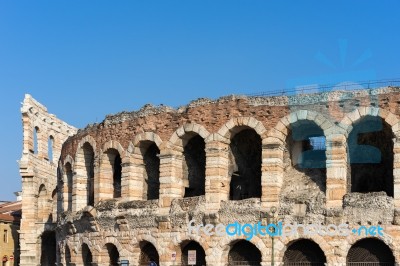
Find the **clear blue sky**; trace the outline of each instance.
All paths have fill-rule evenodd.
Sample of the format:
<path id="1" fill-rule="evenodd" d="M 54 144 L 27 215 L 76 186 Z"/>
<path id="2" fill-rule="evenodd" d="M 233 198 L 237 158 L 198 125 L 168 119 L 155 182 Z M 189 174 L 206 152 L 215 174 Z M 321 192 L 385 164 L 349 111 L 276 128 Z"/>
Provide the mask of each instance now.
<path id="1" fill-rule="evenodd" d="M 21 117 L 19 111 L 24 94 L 29 93 L 60 118 L 77 127 L 84 127 L 87 123 L 100 122 L 106 114 L 127 110 L 135 110 L 147 103 L 178 106 L 200 97 L 216 98 L 227 94 L 250 93 L 280 89 L 298 84 L 327 83 L 349 80 L 395 78 L 400 78 L 400 4 L 395 1 L 296 1 L 289 2 L 267 1 L 193 1 L 11 1 L 0 1 L 0 120 L 2 128 L 0 142 L 0 199 L 7 200 L 15 199 L 12 192 L 20 190 L 21 186 L 17 162 L 21 155 L 22 134 Z"/>

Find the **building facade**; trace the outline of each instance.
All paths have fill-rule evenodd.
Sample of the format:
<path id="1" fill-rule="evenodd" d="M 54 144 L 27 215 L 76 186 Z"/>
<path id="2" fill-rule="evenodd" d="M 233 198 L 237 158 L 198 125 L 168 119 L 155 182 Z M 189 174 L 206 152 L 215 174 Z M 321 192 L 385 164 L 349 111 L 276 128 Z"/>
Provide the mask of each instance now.
<path id="1" fill-rule="evenodd" d="M 17 201 L 11 202 L 5 202 L 0 205 L 0 230 L 2 237 L 0 240 L 0 246 L 1 266 L 15 266 L 19 265 L 20 250 L 19 249 L 19 235 L 21 212 L 21 202 L 18 198 Z"/>
<path id="2" fill-rule="evenodd" d="M 148 265 L 151 259 L 161 266 L 184 265 L 209 265 L 213 266 L 242 265 L 308 265 L 300 263 L 320 263 L 315 265 L 347 265 L 363 262 L 394 264 L 400 262 L 400 87 L 385 87 L 370 90 L 340 91 L 290 96 L 266 97 L 229 96 L 216 100 L 200 99 L 180 108 L 144 106 L 140 111 L 107 116 L 103 122 L 78 130 L 47 113 L 47 109 L 27 94 L 22 107 L 24 134 L 23 154 L 20 164 L 23 187 L 23 217 L 21 227 L 21 265 L 118 265 L 129 260 L 129 265 Z M 207 224 L 221 224 L 248 227 L 242 231 L 231 228 L 232 235 L 215 233 L 209 234 L 212 226 L 198 227 Z M 266 230 L 255 232 L 257 226 L 280 222 L 284 228 L 270 226 L 278 236 L 270 237 Z"/>

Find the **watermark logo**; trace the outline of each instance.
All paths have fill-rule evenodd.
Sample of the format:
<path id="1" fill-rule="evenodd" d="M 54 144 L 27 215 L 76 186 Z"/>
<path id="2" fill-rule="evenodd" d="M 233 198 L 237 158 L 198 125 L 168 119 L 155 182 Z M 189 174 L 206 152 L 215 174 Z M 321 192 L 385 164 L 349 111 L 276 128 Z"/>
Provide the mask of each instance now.
<path id="1" fill-rule="evenodd" d="M 361 226 L 353 228 L 350 228 L 349 224 L 342 223 L 338 225 L 330 224 L 326 225 L 316 224 L 303 224 L 299 223 L 289 224 L 284 224 L 280 221 L 276 223 L 271 223 L 264 226 L 260 221 L 254 224 L 247 223 L 243 224 L 236 222 L 225 225 L 221 223 L 216 225 L 212 224 L 195 224 L 195 220 L 190 220 L 187 226 L 189 234 L 212 236 L 245 236 L 246 240 L 250 240 L 255 236 L 261 236 L 280 237 L 284 240 L 288 237 L 294 236 L 298 234 L 302 234 L 306 236 L 320 235 L 321 236 L 347 236 L 351 235 L 362 236 L 369 236 L 384 237 L 384 229 L 380 225 L 374 226 Z"/>

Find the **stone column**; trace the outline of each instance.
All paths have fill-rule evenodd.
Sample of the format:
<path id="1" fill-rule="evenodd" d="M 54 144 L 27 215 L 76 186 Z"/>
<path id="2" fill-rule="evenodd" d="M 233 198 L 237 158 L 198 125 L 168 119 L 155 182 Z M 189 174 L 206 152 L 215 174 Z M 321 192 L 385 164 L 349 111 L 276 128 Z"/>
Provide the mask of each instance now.
<path id="1" fill-rule="evenodd" d="M 73 178 L 72 201 L 72 212 L 76 212 L 82 209 L 86 206 L 87 206 L 87 198 L 88 188 L 87 184 L 88 182 L 88 178 L 84 158 L 80 158 L 82 159 L 75 162 L 75 169 L 73 169 Z"/>
<path id="2" fill-rule="evenodd" d="M 100 168 L 98 173 L 96 174 L 95 172 L 95 201 L 96 203 L 100 201 L 101 200 L 108 199 L 112 199 L 113 197 L 113 172 L 112 165 L 109 160 L 109 156 L 107 153 L 103 153 L 100 157 Z"/>
<path id="3" fill-rule="evenodd" d="M 20 165 L 22 180 L 22 207 L 23 219 L 21 220 L 20 231 L 20 265 L 36 265 L 38 260 L 37 257 L 40 259 L 40 254 L 37 254 L 37 230 L 35 222 L 36 222 L 37 200 L 37 186 L 35 181 L 34 183 L 34 173 L 30 172 L 28 166 L 28 161 L 21 161 Z"/>
<path id="4" fill-rule="evenodd" d="M 173 199 L 178 198 L 183 198 L 184 192 L 182 181 L 182 170 L 183 154 L 182 156 L 183 149 L 179 147 L 175 147 L 175 149 L 168 148 L 164 149 L 161 149 L 160 158 L 160 198 L 159 202 L 160 206 L 160 214 L 168 214 L 171 203 Z"/>
<path id="5" fill-rule="evenodd" d="M 394 163 L 393 167 L 394 197 L 394 205 L 395 209 L 394 216 L 394 222 L 396 225 L 400 225 L 400 138 L 395 138 L 394 141 Z"/>
<path id="6" fill-rule="evenodd" d="M 279 197 L 282 185 L 284 172 L 283 165 L 283 156 L 284 144 L 275 138 L 267 138 L 263 140 L 262 153 L 262 190 L 261 205 L 262 209 L 271 208 L 272 206 L 279 207 Z"/>
<path id="7" fill-rule="evenodd" d="M 213 139 L 206 142 L 206 178 L 205 191 L 207 207 L 210 212 L 217 212 L 220 207 L 220 202 L 229 200 L 230 184 L 230 177 L 228 174 L 228 167 L 229 163 L 228 154 L 229 148 L 227 143 L 217 139 Z"/>
<path id="8" fill-rule="evenodd" d="M 146 198 L 143 198 L 143 161 L 140 154 L 133 153 L 129 156 L 125 156 L 122 160 L 122 178 L 121 182 L 122 188 L 122 198 L 128 200 L 146 200 Z"/>
<path id="9" fill-rule="evenodd" d="M 345 135 L 339 134 L 334 134 L 326 136 L 326 159 L 326 202 L 327 208 L 336 209 L 341 209 L 342 205 L 343 197 L 347 191 L 347 150 L 346 139 Z"/>

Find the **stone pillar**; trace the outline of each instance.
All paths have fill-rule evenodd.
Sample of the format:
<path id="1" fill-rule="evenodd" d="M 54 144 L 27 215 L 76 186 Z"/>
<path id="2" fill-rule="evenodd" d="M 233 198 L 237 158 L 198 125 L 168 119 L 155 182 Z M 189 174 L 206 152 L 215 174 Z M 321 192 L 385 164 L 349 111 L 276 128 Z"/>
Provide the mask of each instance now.
<path id="1" fill-rule="evenodd" d="M 282 185 L 284 172 L 283 165 L 283 156 L 284 144 L 277 139 L 273 138 L 267 138 L 263 140 L 262 153 L 262 190 L 261 205 L 262 209 L 270 208 L 274 206 L 277 207 L 279 206 L 279 197 Z"/>
<path id="2" fill-rule="evenodd" d="M 39 257 L 40 260 L 40 254 L 37 254 L 37 244 L 38 238 L 36 225 L 37 197 L 37 192 L 36 183 L 34 182 L 33 173 L 26 172 L 22 173 L 22 169 L 29 170 L 25 166 L 24 162 L 20 162 L 21 173 L 22 177 L 22 208 L 23 218 L 21 221 L 20 230 L 20 234 L 19 236 L 21 240 L 20 243 L 20 265 L 36 265 Z"/>
<path id="3" fill-rule="evenodd" d="M 160 214 L 169 214 L 169 208 L 173 199 L 178 198 L 183 198 L 184 194 L 183 184 L 182 179 L 182 170 L 183 154 L 182 156 L 183 149 L 176 146 L 175 149 L 168 148 L 164 149 L 161 149 L 160 158 L 160 202 L 159 200 L 160 208 Z"/>
<path id="4" fill-rule="evenodd" d="M 110 162 L 109 155 L 106 153 L 102 153 L 100 159 L 100 168 L 98 173 L 95 173 L 95 201 L 96 203 L 100 201 L 101 200 L 108 199 L 112 199 L 113 197 L 113 172 L 112 165 Z"/>
<path id="5" fill-rule="evenodd" d="M 75 163 L 75 170 L 73 170 L 74 175 L 73 176 L 72 202 L 72 212 L 76 212 L 82 209 L 86 206 L 87 206 L 88 186 L 88 178 L 86 168 L 85 161 L 83 157 L 80 157 Z"/>
<path id="6" fill-rule="evenodd" d="M 394 205 L 395 209 L 394 216 L 394 222 L 396 225 L 400 225 L 400 139 L 395 137 L 394 142 L 394 163 L 393 167 L 394 197 Z"/>
<path id="7" fill-rule="evenodd" d="M 326 206 L 328 208 L 340 209 L 342 206 L 343 197 L 347 191 L 347 159 L 346 136 L 339 134 L 335 134 L 326 136 L 326 159 Z"/>
<path id="8" fill-rule="evenodd" d="M 220 140 L 216 140 L 212 139 L 212 140 L 206 142 L 206 178 L 205 191 L 207 207 L 210 212 L 217 212 L 220 207 L 220 202 L 229 200 L 230 184 L 230 177 L 228 174 L 228 167 L 229 163 L 228 154 L 229 148 L 227 143 Z"/>
<path id="9" fill-rule="evenodd" d="M 122 198 L 125 200 L 145 200 L 148 198 L 143 198 L 143 161 L 140 154 L 133 153 L 129 156 L 124 157 L 122 160 L 122 178 L 121 182 L 122 188 Z"/>

